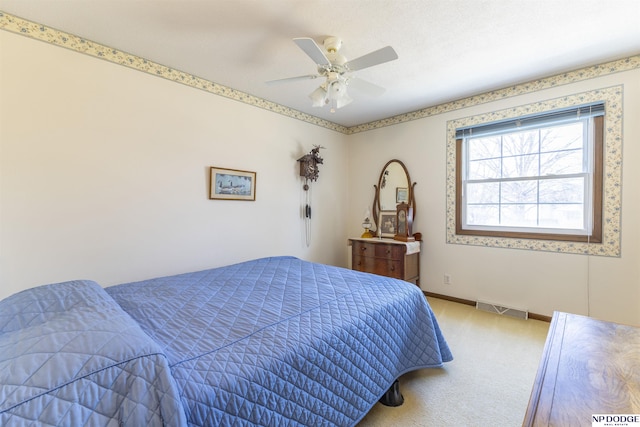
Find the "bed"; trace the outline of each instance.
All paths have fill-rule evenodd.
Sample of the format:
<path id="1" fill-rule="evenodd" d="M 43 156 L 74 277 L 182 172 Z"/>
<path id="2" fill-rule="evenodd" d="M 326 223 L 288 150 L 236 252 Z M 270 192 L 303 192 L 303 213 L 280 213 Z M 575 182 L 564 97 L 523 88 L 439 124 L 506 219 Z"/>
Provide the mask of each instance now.
<path id="1" fill-rule="evenodd" d="M 203 271 L 102 288 L 92 281 L 79 281 L 48 285 L 23 291 L 0 302 L 0 425 L 162 425 L 181 426 L 304 425 L 351 426 L 357 424 L 403 373 L 416 369 L 441 367 L 453 358 L 431 309 L 418 287 L 403 281 L 310 262 L 291 257 L 270 257 Z"/>

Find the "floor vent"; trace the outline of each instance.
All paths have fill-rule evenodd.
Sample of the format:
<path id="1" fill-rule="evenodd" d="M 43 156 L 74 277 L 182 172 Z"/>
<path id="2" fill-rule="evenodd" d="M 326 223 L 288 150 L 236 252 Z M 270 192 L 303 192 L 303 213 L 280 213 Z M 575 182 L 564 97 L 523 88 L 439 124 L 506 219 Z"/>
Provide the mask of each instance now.
<path id="1" fill-rule="evenodd" d="M 526 310 L 519 309 L 497 305 L 492 303 L 477 301 L 476 304 L 476 309 L 481 310 L 517 318 L 522 319 L 528 319 L 528 311 Z"/>

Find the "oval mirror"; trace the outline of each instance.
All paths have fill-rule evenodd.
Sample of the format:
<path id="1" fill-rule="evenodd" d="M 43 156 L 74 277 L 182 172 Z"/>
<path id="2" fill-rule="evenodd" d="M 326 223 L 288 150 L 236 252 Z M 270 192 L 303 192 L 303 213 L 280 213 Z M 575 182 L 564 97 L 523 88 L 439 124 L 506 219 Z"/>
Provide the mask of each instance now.
<path id="1" fill-rule="evenodd" d="M 412 183 L 407 168 L 400 160 L 392 159 L 386 163 L 381 172 L 377 186 L 374 185 L 375 189 L 375 197 L 373 205 L 373 221 L 378 229 L 379 214 L 383 211 L 395 211 L 398 203 L 405 202 L 413 208 L 413 217 L 415 221 L 415 201 L 413 193 L 413 187 L 416 183 Z"/>

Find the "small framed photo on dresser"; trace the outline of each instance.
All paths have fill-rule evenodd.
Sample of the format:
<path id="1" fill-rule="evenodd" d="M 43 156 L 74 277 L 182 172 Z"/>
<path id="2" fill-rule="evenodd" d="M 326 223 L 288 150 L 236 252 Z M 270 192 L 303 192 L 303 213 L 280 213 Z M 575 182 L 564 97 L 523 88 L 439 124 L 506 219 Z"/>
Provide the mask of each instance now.
<path id="1" fill-rule="evenodd" d="M 380 235 L 383 237 L 394 237 L 397 231 L 396 216 L 396 210 L 390 211 L 381 211 L 380 216 L 379 224 L 380 230 Z"/>

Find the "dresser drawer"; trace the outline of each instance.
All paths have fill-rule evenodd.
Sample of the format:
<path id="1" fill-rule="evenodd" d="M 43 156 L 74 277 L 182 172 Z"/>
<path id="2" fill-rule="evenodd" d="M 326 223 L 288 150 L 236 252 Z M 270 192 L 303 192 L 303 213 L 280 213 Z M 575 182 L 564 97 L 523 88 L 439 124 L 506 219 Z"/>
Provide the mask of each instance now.
<path id="1" fill-rule="evenodd" d="M 398 260 L 402 260 L 404 256 L 406 249 L 404 246 L 398 245 L 375 245 L 375 256 L 384 258 L 389 259 Z"/>
<path id="2" fill-rule="evenodd" d="M 405 249 L 402 245 L 386 244 L 379 244 L 357 241 L 353 241 L 353 254 L 358 255 L 397 260 L 403 260 Z"/>
<path id="3" fill-rule="evenodd" d="M 352 269 L 359 271 L 366 272 L 394 278 L 404 279 L 403 261 L 397 260 L 387 260 L 373 257 L 369 257 L 358 255 L 354 255 L 352 259 Z"/>
<path id="4" fill-rule="evenodd" d="M 352 258 L 352 269 L 355 270 L 365 272 L 372 272 L 376 267 L 376 259 L 372 257 L 368 257 L 360 255 L 354 254 Z"/>
<path id="5" fill-rule="evenodd" d="M 353 256 L 368 256 L 372 257 L 375 256 L 376 248 L 375 244 L 357 241 L 354 241 L 352 245 Z"/>
<path id="6" fill-rule="evenodd" d="M 377 269 L 373 271 L 376 274 L 383 275 L 389 277 L 400 279 L 404 279 L 404 268 L 403 261 L 399 260 L 387 260 L 383 262 L 378 262 Z"/>

